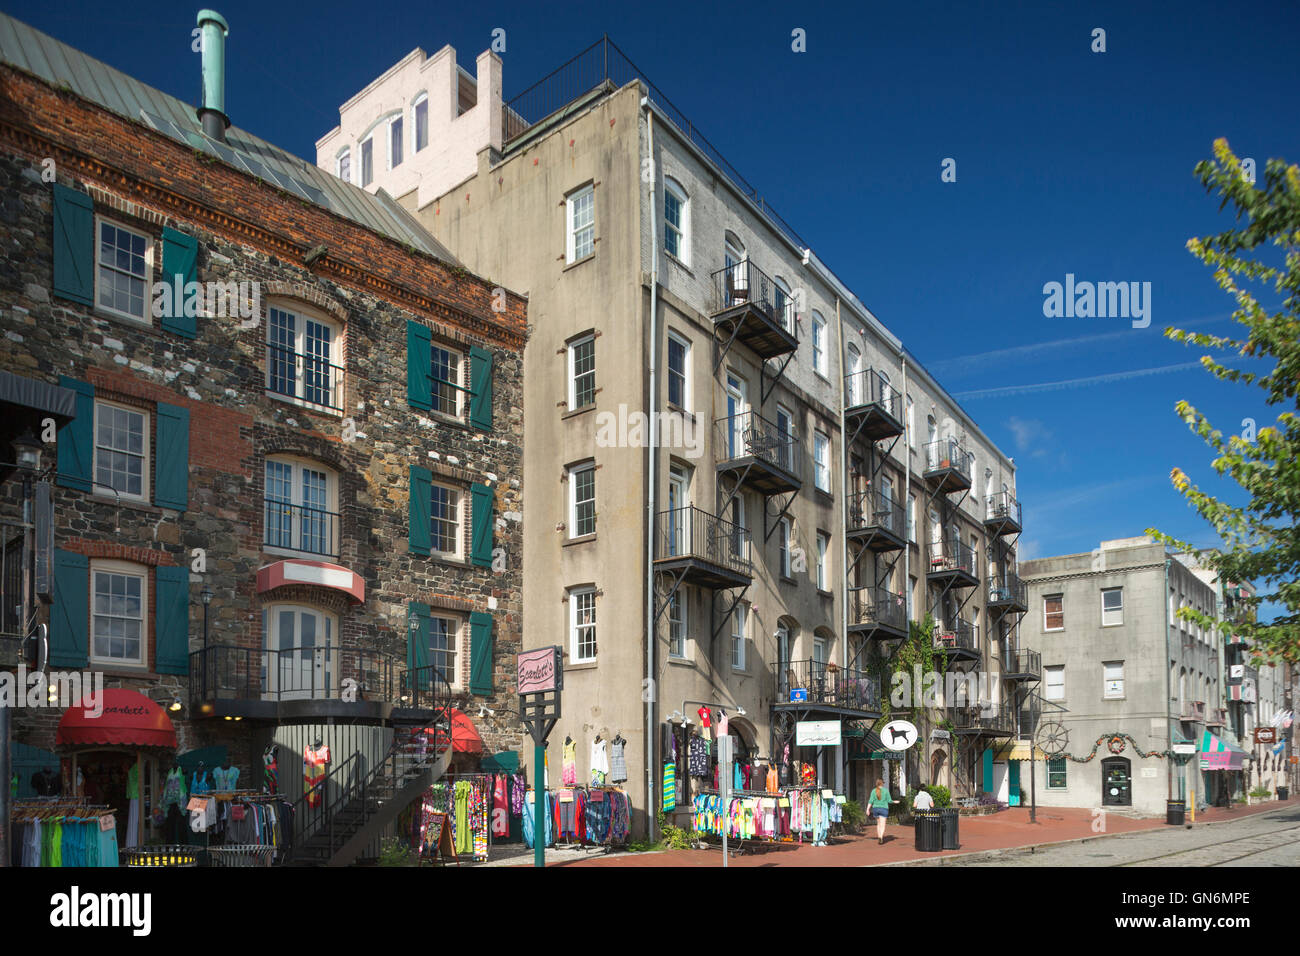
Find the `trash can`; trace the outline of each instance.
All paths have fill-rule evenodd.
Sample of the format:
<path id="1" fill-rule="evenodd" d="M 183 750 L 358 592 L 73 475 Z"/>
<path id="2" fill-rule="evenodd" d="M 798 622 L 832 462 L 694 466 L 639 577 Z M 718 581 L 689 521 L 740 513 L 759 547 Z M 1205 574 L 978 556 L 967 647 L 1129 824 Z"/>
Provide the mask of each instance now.
<path id="1" fill-rule="evenodd" d="M 1281 801 L 1289 800 L 1289 788 L 1285 786 L 1277 786 L 1277 798 Z"/>
<path id="2" fill-rule="evenodd" d="M 942 848 L 942 837 L 941 832 L 942 824 L 940 812 L 936 810 L 922 810 L 913 812 L 915 840 L 915 850 L 929 852 L 939 852 Z"/>
<path id="3" fill-rule="evenodd" d="M 1167 825 L 1178 826 L 1184 825 L 1185 811 L 1185 800 L 1167 800 Z"/>
<path id="4" fill-rule="evenodd" d="M 956 808 L 944 808 L 939 811 L 941 818 L 941 847 L 945 850 L 955 850 L 960 848 L 959 837 L 959 814 Z"/>

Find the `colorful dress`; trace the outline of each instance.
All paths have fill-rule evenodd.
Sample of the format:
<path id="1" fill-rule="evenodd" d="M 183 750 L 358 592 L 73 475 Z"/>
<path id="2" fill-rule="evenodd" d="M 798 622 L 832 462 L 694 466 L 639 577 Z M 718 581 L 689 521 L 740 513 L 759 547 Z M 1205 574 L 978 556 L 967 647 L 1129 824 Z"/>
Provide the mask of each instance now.
<path id="1" fill-rule="evenodd" d="M 307 795 L 307 806 L 314 809 L 321 805 L 323 798 L 323 788 L 311 789 L 322 782 L 326 775 L 326 766 L 331 760 L 330 751 L 328 745 L 323 745 L 318 748 L 307 747 L 304 751 L 304 791 L 310 791 Z"/>
<path id="2" fill-rule="evenodd" d="M 577 781 L 576 772 L 576 744 L 566 739 L 562 753 L 562 784 L 566 786 L 575 786 Z"/>

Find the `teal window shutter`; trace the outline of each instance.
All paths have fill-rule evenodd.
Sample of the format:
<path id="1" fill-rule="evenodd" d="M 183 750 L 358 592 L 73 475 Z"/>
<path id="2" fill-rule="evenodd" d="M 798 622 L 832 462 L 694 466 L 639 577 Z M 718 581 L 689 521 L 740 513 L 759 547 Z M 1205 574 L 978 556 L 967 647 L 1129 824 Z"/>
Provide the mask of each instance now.
<path id="1" fill-rule="evenodd" d="M 51 610 L 48 659 L 49 666 L 60 668 L 82 669 L 87 666 L 89 642 L 89 562 L 87 556 L 62 550 L 54 550 L 54 598 Z"/>
<path id="2" fill-rule="evenodd" d="M 156 407 L 157 415 L 154 500 L 155 505 L 184 511 L 187 506 L 189 467 L 189 409 L 159 402 Z"/>
<path id="3" fill-rule="evenodd" d="M 472 562 L 475 566 L 488 567 L 492 566 L 494 510 L 495 500 L 491 487 L 474 483 L 472 489 Z"/>
<path id="4" fill-rule="evenodd" d="M 483 430 L 491 430 L 493 405 L 493 354 L 476 346 L 470 348 L 471 384 L 470 422 L 473 427 Z"/>
<path id="5" fill-rule="evenodd" d="M 418 679 L 421 686 L 425 688 L 430 686 L 429 672 L 419 670 L 429 666 L 428 654 L 429 642 L 430 609 L 428 605 L 417 602 L 408 602 L 408 654 L 407 664 L 413 681 Z M 410 625 L 410 621 L 415 621 L 417 625 L 414 629 Z"/>
<path id="6" fill-rule="evenodd" d="M 493 691 L 493 619 L 491 614 L 483 612 L 474 612 L 470 614 L 471 644 L 470 693 L 476 695 L 491 695 Z"/>
<path id="7" fill-rule="evenodd" d="M 189 675 L 189 572 L 187 567 L 159 566 L 155 570 L 155 625 L 156 649 L 155 672 L 161 674 Z"/>
<path id="8" fill-rule="evenodd" d="M 431 552 L 431 518 L 432 476 L 429 470 L 419 466 L 410 465 L 410 493 L 409 516 L 408 549 L 411 553 L 428 556 Z"/>
<path id="9" fill-rule="evenodd" d="M 182 292 L 177 301 L 173 301 L 172 316 L 163 315 L 161 325 L 163 329 L 189 339 L 196 338 L 197 321 L 195 316 L 185 314 L 184 303 L 185 299 L 184 288 L 186 283 L 196 281 L 197 271 L 198 239 L 166 227 L 162 231 L 163 258 L 162 281 L 174 287 L 178 275 Z"/>
<path id="10" fill-rule="evenodd" d="M 86 492 L 92 491 L 93 470 L 94 386 L 88 383 L 61 376 L 58 384 L 75 392 L 75 417 L 57 430 L 57 484 Z"/>
<path id="11" fill-rule="evenodd" d="M 983 788 L 984 792 L 991 792 L 993 785 L 993 760 L 994 754 L 992 748 L 987 748 L 983 753 Z"/>
<path id="12" fill-rule="evenodd" d="M 54 295 L 87 305 L 94 304 L 94 225 L 93 202 L 87 194 L 55 183 L 53 189 L 53 263 Z"/>
<path id="13" fill-rule="evenodd" d="M 407 371 L 408 403 L 410 407 L 428 410 L 432 409 L 432 399 L 431 334 L 429 329 L 420 323 L 408 320 L 407 339 Z"/>

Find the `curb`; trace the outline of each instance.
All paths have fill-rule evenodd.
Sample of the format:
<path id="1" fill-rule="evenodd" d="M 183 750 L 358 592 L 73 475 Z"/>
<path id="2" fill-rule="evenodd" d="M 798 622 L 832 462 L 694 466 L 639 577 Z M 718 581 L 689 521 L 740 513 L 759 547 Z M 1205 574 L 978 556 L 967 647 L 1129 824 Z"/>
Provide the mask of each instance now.
<path id="1" fill-rule="evenodd" d="M 967 859 L 980 856 L 994 858 L 1007 853 L 1029 850 L 1033 852 L 1040 848 L 1056 847 L 1139 833 L 1160 831 L 1162 827 L 1152 827 L 1142 830 L 1096 834 L 1092 836 L 1009 847 L 953 853 L 942 856 L 875 864 L 863 864 L 872 867 L 900 867 L 932 864 L 938 861 L 938 865 L 944 865 L 944 861 L 955 859 Z M 1246 817 L 1263 817 L 1284 808 L 1279 807 L 1233 819 L 1212 821 L 1205 823 L 1185 825 L 1186 829 L 1210 827 L 1239 822 Z"/>

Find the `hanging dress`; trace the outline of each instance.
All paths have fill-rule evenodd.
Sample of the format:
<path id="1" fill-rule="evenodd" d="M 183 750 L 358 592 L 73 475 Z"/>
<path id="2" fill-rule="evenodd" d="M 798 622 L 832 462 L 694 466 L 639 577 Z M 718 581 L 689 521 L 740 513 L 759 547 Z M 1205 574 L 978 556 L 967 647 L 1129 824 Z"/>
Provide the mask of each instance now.
<path id="1" fill-rule="evenodd" d="M 591 780 L 592 786 L 604 786 L 610 767 L 606 749 L 606 741 L 597 739 L 593 741 L 591 748 Z"/>
<path id="2" fill-rule="evenodd" d="M 576 769 L 576 743 L 566 739 L 562 752 L 562 785 L 567 786 L 575 786 L 577 782 Z"/>
<path id="3" fill-rule="evenodd" d="M 616 740 L 611 743 L 610 750 L 610 782 L 617 784 L 627 781 L 628 775 L 624 750 L 625 744 L 620 740 Z"/>

